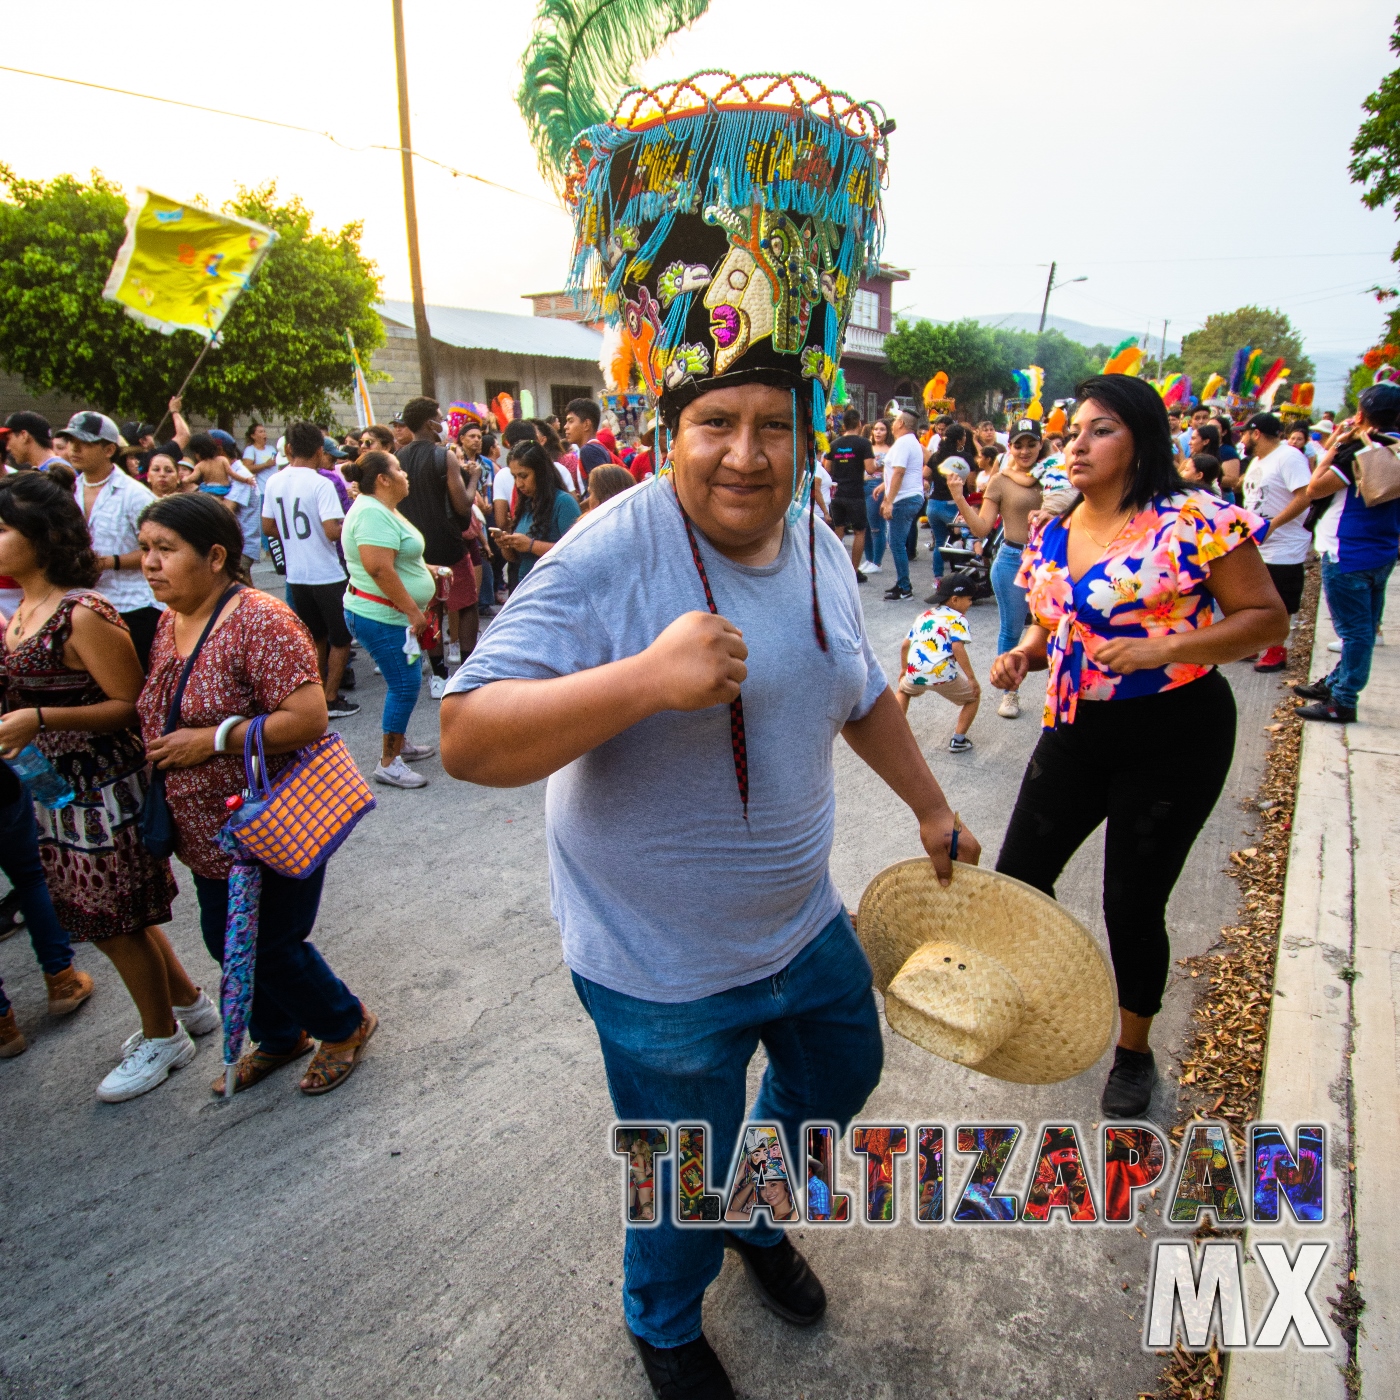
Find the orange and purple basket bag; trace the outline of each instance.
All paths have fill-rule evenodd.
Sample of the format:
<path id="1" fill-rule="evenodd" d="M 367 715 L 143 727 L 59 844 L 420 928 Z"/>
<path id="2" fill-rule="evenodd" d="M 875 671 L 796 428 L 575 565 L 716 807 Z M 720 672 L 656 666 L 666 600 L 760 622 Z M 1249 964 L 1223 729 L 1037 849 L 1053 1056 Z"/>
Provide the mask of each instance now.
<path id="1" fill-rule="evenodd" d="M 290 878 L 304 879 L 320 867 L 348 836 L 360 819 L 377 804 L 341 736 L 333 731 L 296 752 L 294 762 L 269 784 L 262 734 L 266 716 L 256 717 L 249 725 L 243 750 L 248 793 L 225 830 L 245 855 Z"/>

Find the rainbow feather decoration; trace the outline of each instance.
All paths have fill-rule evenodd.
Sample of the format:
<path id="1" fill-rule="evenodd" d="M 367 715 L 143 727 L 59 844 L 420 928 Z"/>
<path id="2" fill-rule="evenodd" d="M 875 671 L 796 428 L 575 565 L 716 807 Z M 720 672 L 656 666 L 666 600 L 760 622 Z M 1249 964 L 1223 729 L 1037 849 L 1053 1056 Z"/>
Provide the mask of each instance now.
<path id="1" fill-rule="evenodd" d="M 694 23 L 708 9 L 708 0 L 563 0 L 540 0 L 532 36 L 521 60 L 522 82 L 516 96 L 545 178 L 562 187 L 567 159 L 575 137 L 586 128 L 608 121 L 623 92 L 631 85 L 640 66 L 676 33 Z"/>
<path id="2" fill-rule="evenodd" d="M 1301 408 L 1311 408 L 1313 404 L 1315 388 L 1314 384 L 1310 382 L 1304 382 L 1293 386 L 1291 397 L 1292 404 Z"/>
<path id="3" fill-rule="evenodd" d="M 1202 388 L 1200 399 L 1202 403 L 1210 402 L 1227 384 L 1225 377 L 1212 371 Z"/>
<path id="4" fill-rule="evenodd" d="M 1143 351 L 1139 348 L 1136 337 L 1129 337 L 1120 343 L 1109 358 L 1105 362 L 1102 372 L 1106 374 L 1116 374 L 1138 375 L 1144 358 Z"/>
<path id="5" fill-rule="evenodd" d="M 1262 361 L 1262 351 L 1258 349 L 1252 349 L 1244 367 L 1242 395 L 1248 397 L 1257 395 Z"/>
<path id="6" fill-rule="evenodd" d="M 1261 378 L 1257 396 L 1259 402 L 1266 411 L 1271 409 L 1275 396 L 1290 372 L 1280 356 L 1269 368 Z"/>
<path id="7" fill-rule="evenodd" d="M 1156 385 L 1166 407 L 1170 407 L 1179 404 L 1183 397 L 1187 387 L 1182 374 L 1178 373 L 1173 373 L 1168 375 Z"/>
<path id="8" fill-rule="evenodd" d="M 1243 395 L 1246 391 L 1246 364 L 1251 354 L 1251 347 L 1243 346 L 1238 349 L 1232 361 L 1228 382 L 1228 393 L 1236 395 Z"/>

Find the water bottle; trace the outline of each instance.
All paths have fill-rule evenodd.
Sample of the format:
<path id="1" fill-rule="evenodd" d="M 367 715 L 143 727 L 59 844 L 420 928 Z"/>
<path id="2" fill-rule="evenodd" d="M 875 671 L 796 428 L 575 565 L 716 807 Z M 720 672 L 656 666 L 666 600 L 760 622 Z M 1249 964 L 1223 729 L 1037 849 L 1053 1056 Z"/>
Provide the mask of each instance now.
<path id="1" fill-rule="evenodd" d="M 59 809 L 71 803 L 75 796 L 72 786 L 53 766 L 44 754 L 31 742 L 15 758 L 6 760 L 13 771 L 34 799 L 51 809 Z"/>

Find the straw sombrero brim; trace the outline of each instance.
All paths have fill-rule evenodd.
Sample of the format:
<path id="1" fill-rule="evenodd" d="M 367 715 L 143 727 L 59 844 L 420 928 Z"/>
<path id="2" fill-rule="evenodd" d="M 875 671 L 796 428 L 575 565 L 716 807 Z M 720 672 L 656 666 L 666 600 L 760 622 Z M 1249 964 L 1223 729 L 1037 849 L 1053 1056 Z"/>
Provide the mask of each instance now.
<path id="1" fill-rule="evenodd" d="M 1114 977 L 1106 958 L 1089 932 L 1056 901 L 1013 877 L 955 862 L 950 887 L 941 887 L 930 860 L 919 858 L 892 864 L 873 878 L 861 898 L 857 919 L 858 936 L 873 966 L 875 985 L 883 995 L 910 955 L 924 943 L 946 941 L 985 953 L 1002 964 L 1019 983 L 1026 1009 L 1016 1031 L 975 1068 L 989 1076 L 1020 1083 L 1054 1083 L 1073 1077 L 1094 1065 L 1106 1050 L 1114 1028 L 1116 996 Z"/>

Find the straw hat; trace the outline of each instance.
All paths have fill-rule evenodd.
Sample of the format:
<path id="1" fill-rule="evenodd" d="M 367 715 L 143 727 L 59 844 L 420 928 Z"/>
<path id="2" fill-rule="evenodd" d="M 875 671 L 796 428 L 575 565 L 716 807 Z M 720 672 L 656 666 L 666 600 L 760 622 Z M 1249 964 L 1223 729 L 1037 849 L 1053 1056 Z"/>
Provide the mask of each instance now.
<path id="1" fill-rule="evenodd" d="M 1092 1066 L 1106 1050 L 1114 1027 L 1116 995 L 1112 970 L 1091 935 L 1055 901 L 1015 878 L 955 862 L 951 886 L 942 888 L 931 863 L 922 857 L 897 863 L 880 872 L 864 891 L 857 916 L 858 935 L 871 962 L 891 1028 L 936 1055 L 1000 1079 L 1023 1083 L 1053 1083 L 1075 1076 Z"/>

